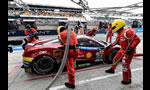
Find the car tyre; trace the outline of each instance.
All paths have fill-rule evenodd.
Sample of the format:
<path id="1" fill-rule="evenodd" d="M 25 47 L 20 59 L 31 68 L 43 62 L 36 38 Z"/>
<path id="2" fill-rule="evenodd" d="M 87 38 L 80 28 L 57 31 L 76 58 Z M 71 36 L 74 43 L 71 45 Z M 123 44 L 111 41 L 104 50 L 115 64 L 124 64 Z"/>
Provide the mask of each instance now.
<path id="1" fill-rule="evenodd" d="M 108 58 L 108 63 L 111 64 L 112 64 L 113 60 L 115 56 L 119 50 L 120 49 L 113 49 L 109 55 Z"/>
<path id="2" fill-rule="evenodd" d="M 56 62 L 55 61 L 52 57 L 48 56 L 43 56 L 33 61 L 32 68 L 35 73 L 42 75 L 48 74 L 52 72 L 56 66 Z"/>

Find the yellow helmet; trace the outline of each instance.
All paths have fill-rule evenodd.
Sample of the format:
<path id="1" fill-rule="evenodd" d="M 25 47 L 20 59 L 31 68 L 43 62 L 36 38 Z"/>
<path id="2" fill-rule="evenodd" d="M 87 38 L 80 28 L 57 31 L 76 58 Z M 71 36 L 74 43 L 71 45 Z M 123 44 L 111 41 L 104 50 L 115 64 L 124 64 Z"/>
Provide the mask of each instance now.
<path id="1" fill-rule="evenodd" d="M 112 24 L 112 32 L 117 32 L 117 31 L 125 26 L 125 21 L 121 19 L 119 19 L 115 20 Z"/>
<path id="2" fill-rule="evenodd" d="M 57 33 L 60 34 L 64 29 L 65 31 L 65 27 L 63 26 L 59 26 L 57 29 Z"/>

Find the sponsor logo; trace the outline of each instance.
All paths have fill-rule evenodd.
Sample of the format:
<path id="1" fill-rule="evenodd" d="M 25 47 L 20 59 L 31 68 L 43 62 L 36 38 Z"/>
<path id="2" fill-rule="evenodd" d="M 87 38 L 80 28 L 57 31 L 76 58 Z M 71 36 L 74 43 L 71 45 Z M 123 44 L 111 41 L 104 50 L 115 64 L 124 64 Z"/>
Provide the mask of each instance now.
<path id="1" fill-rule="evenodd" d="M 88 52 L 86 55 L 86 58 L 91 58 L 92 57 L 92 53 Z"/>
<path id="2" fill-rule="evenodd" d="M 39 54 L 43 54 L 48 52 L 47 51 L 39 51 Z"/>
<path id="3" fill-rule="evenodd" d="M 53 56 L 56 58 L 60 58 L 62 53 L 61 54 L 61 50 L 58 49 L 53 51 Z"/>
<path id="4" fill-rule="evenodd" d="M 78 58 L 82 58 L 86 56 L 84 55 L 78 55 Z"/>
<path id="5" fill-rule="evenodd" d="M 86 50 L 99 50 L 99 48 L 97 47 L 83 47 L 79 46 L 79 49 Z"/>
<path id="6" fill-rule="evenodd" d="M 122 41 L 126 41 L 127 40 L 123 37 L 120 37 L 121 42 Z"/>

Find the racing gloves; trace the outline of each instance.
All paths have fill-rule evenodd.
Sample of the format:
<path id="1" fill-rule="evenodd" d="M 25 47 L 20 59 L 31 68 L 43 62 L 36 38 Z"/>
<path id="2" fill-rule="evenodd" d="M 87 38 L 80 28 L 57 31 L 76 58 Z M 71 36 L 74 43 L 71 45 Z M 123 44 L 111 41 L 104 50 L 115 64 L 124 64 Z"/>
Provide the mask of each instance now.
<path id="1" fill-rule="evenodd" d="M 126 52 L 127 55 L 131 55 L 131 54 L 134 49 L 135 48 L 129 47 Z"/>

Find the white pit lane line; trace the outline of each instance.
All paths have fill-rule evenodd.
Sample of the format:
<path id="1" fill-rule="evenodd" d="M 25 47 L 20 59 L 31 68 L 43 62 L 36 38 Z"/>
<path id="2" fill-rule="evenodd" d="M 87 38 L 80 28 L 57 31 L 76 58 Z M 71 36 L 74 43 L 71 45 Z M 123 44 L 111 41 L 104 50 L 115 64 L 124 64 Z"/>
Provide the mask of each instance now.
<path id="1" fill-rule="evenodd" d="M 97 77 L 89 79 L 76 82 L 75 85 L 79 85 L 83 84 L 94 81 L 104 79 L 115 76 L 122 74 L 122 72 L 118 72 L 114 74 L 104 75 L 106 76 Z M 59 86 L 53 87 L 48 90 L 58 90 L 63 88 L 67 88 L 66 87 L 65 85 L 61 85 Z M 139 68 L 133 69 L 131 70 L 132 72 L 136 71 L 143 70 L 143 67 Z"/>

